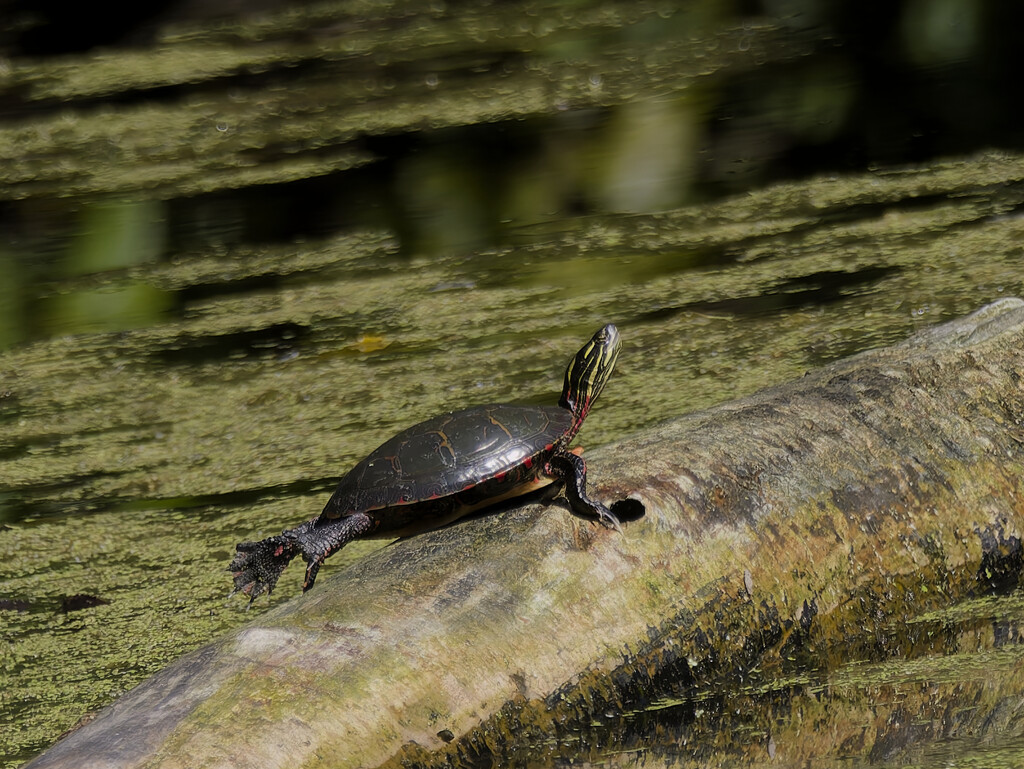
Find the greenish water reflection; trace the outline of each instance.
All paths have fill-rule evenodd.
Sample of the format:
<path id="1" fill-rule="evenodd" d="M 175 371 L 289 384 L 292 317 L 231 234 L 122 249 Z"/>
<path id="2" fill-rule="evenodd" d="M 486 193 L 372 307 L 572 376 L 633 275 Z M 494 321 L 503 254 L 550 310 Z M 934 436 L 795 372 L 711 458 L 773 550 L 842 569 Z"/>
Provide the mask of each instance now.
<path id="1" fill-rule="evenodd" d="M 155 201 L 129 202 L 91 203 L 82 211 L 76 233 L 69 245 L 68 253 L 56 272 L 65 272 L 70 280 L 56 287 L 53 293 L 41 301 L 46 333 L 53 335 L 143 327 L 159 322 L 171 305 L 171 297 L 167 292 L 139 280 L 118 280 L 115 286 L 103 286 L 111 278 L 132 267 L 156 262 L 164 250 L 164 225 L 161 204 Z"/>

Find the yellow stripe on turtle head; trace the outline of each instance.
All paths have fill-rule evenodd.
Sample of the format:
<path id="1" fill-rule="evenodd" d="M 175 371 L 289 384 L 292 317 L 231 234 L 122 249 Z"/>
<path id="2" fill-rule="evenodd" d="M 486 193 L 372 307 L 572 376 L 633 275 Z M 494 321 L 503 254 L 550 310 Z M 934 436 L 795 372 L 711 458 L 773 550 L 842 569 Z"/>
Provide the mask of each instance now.
<path id="1" fill-rule="evenodd" d="M 596 331 L 594 335 L 579 351 L 570 362 L 566 371 L 560 405 L 573 411 L 577 425 L 584 419 L 594 400 L 598 397 L 608 380 L 616 363 L 620 348 L 620 338 L 616 327 L 611 323 Z"/>

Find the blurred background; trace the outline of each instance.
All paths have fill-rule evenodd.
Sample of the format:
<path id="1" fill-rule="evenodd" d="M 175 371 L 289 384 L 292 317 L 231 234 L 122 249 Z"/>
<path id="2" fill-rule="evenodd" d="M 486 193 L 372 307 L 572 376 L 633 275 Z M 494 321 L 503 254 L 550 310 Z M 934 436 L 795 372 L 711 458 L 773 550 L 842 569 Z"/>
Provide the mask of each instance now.
<path id="1" fill-rule="evenodd" d="M 0 4 L 0 680 L 0 766 L 16 766 L 54 741 L 61 732 L 175 658 L 249 619 L 225 569 L 236 542 L 266 536 L 317 514 L 345 469 L 397 430 L 440 411 L 491 401 L 553 402 L 569 357 L 605 322 L 618 323 L 624 343 L 618 369 L 580 436 L 594 448 L 668 418 L 744 394 L 1022 291 L 1024 164 L 1018 45 L 1024 5 L 973 0 L 831 3 L 818 1 L 372 0 L 137 3 L 107 12 L 90 4 L 8 0 Z M 672 755 L 681 737 L 660 721 L 648 731 L 610 727 L 601 744 L 642 743 Z M 318 581 L 369 551 L 381 543 L 356 543 L 331 560 Z M 297 567 L 255 611 L 297 594 Z"/>
<path id="2" fill-rule="evenodd" d="M 520 3 L 516 2 L 278 3 L 152 3 L 112 15 L 64 2 L 3 3 L 0 139 L 0 258 L 5 279 L 0 294 L 0 346 L 57 334 L 138 327 L 181 310 L 188 293 L 163 291 L 143 281 L 98 293 L 74 279 L 164 261 L 185 250 L 294 241 L 369 227 L 392 231 L 402 256 L 463 253 L 545 237 L 545 225 L 592 214 L 660 211 L 732 195 L 776 181 L 897 166 L 1021 144 L 1015 39 L 1024 11 L 1012 3 L 932 0 L 863 4 L 786 0 L 767 2 Z"/>

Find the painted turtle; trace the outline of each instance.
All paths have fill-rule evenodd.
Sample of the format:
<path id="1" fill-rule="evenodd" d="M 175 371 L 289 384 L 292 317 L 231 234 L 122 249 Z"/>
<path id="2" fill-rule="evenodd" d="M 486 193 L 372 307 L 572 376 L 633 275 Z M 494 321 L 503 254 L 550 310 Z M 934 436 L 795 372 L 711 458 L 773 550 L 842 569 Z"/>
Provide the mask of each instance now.
<path id="1" fill-rule="evenodd" d="M 393 538 L 443 526 L 475 510 L 551 483 L 560 483 L 571 510 L 618 530 L 619 520 L 606 506 L 587 497 L 585 461 L 568 447 L 609 378 L 619 353 L 620 339 L 616 327 L 610 323 L 596 332 L 568 364 L 559 406 L 486 405 L 440 415 L 402 431 L 364 458 L 343 478 L 319 516 L 295 528 L 261 541 L 239 543 L 229 569 L 233 573 L 235 589 L 254 599 L 264 592 L 270 593 L 287 564 L 298 554 L 308 563 L 302 591 L 311 589 L 323 560 L 355 538 Z"/>

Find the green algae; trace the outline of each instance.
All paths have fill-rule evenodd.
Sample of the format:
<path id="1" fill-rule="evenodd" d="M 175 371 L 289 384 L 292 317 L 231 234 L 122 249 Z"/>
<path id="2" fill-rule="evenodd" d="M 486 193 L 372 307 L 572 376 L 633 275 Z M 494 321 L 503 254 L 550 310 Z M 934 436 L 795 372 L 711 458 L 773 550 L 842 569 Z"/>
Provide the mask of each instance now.
<path id="1" fill-rule="evenodd" d="M 749 24 L 742 29 L 718 30 L 723 39 L 713 37 L 721 15 L 712 3 L 697 4 L 685 10 L 662 3 L 597 2 L 570 7 L 555 3 L 516 2 L 478 7 L 462 4 L 447 9 L 435 3 L 366 4 L 323 2 L 290 7 L 212 25 L 163 28 L 151 49 L 111 49 L 50 61 L 13 62 L 6 70 L 2 87 L 24 89 L 31 100 L 70 99 L 195 83 L 251 72 L 272 72 L 312 62 L 346 64 L 372 62 L 379 67 L 435 62 L 443 57 L 452 61 L 489 62 L 500 51 L 518 51 L 542 54 L 536 70 L 550 75 L 545 59 L 557 62 L 580 57 L 601 61 L 597 49 L 613 41 L 623 47 L 608 51 L 606 65 L 617 63 L 628 72 L 632 64 L 622 61 L 631 41 L 665 40 L 682 27 L 688 36 L 667 45 L 650 61 L 667 70 L 676 70 L 680 60 L 700 65 L 698 72 L 711 72 L 720 61 L 735 63 L 739 55 L 764 55 L 765 34 L 776 28 Z M 658 20 L 658 26 L 644 29 L 644 22 Z M 513 90 L 505 88 L 500 95 L 509 98 Z M 729 56 L 719 60 L 725 48 Z"/>
<path id="2" fill-rule="evenodd" d="M 53 61 L 18 61 L 9 66 L 0 87 L 26 94 L 30 100 L 61 100 L 62 108 L 0 126 L 0 198 L 143 194 L 160 199 L 311 178 L 355 168 L 375 159 L 359 145 L 358 138 L 555 115 L 564 109 L 606 106 L 641 96 L 683 92 L 699 79 L 798 55 L 806 50 L 792 32 L 770 27 L 729 28 L 704 11 L 679 13 L 679 24 L 700 21 L 683 41 L 665 31 L 630 37 L 621 30 L 649 18 L 663 19 L 666 9 L 658 4 L 607 3 L 573 8 L 527 6 L 514 4 L 410 16 L 395 25 L 386 6 L 369 17 L 352 17 L 346 9 L 330 4 L 303 12 L 284 11 L 276 18 L 285 25 L 272 36 L 255 30 L 182 31 L 150 49 L 100 51 Z M 171 96 L 116 105 L 95 101 L 99 97 L 157 88 L 180 90 Z M 262 73 L 259 87 L 239 85 L 228 91 L 200 88 L 219 79 Z M 586 58 L 583 67 L 554 55 L 564 37 L 586 41 L 576 55 Z M 614 46 L 599 43 L 602 30 L 620 41 Z M 289 73 L 301 65 L 305 74 L 297 83 Z M 276 22 L 273 18 L 251 22 L 258 27 Z"/>

